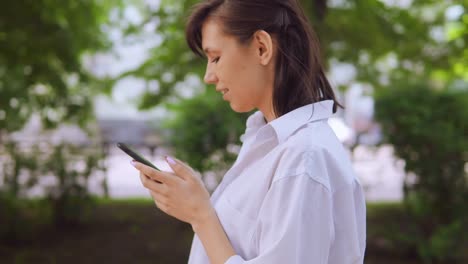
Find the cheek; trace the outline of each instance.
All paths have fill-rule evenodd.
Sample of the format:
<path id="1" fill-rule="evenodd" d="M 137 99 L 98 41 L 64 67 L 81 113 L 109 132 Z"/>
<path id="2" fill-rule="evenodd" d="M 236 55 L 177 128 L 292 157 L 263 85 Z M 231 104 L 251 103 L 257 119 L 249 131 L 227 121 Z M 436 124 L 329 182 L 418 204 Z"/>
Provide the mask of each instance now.
<path id="1" fill-rule="evenodd" d="M 234 82 L 243 80 L 245 76 L 248 77 L 249 71 L 249 62 L 247 58 L 238 52 L 229 52 L 229 54 L 226 54 L 224 58 L 223 57 L 218 66 L 218 69 L 220 73 Z"/>
<path id="2" fill-rule="evenodd" d="M 264 96 L 264 88 L 265 82 L 262 78 L 262 73 L 260 68 L 256 67 L 256 63 L 248 56 L 226 56 L 224 61 L 218 65 L 218 76 L 223 85 L 227 86 L 231 90 L 232 96 L 230 99 L 232 109 L 237 112 L 247 112 L 256 108 Z"/>
<path id="3" fill-rule="evenodd" d="M 243 66 L 238 72 L 237 77 L 240 85 L 239 89 L 247 96 L 249 100 L 256 100 L 258 96 L 261 96 L 263 89 L 265 83 L 260 72 L 255 67 L 249 66 Z"/>
<path id="4" fill-rule="evenodd" d="M 250 66 L 248 61 L 238 61 L 238 63 L 232 66 L 231 73 L 232 80 L 236 82 L 237 84 L 237 89 L 244 91 L 245 90 L 250 90 L 254 83 L 253 82 L 255 78 L 255 71 L 252 70 L 252 66 L 251 65 Z"/>

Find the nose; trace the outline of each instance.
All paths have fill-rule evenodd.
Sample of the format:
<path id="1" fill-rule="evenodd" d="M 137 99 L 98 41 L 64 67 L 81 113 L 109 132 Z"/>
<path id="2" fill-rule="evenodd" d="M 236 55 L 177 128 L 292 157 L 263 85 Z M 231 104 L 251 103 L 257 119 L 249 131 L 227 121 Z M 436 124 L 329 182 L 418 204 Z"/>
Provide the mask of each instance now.
<path id="1" fill-rule="evenodd" d="M 215 73 L 212 68 L 208 65 L 206 70 L 204 78 L 204 82 L 207 84 L 216 84 L 218 81 L 218 79 Z"/>

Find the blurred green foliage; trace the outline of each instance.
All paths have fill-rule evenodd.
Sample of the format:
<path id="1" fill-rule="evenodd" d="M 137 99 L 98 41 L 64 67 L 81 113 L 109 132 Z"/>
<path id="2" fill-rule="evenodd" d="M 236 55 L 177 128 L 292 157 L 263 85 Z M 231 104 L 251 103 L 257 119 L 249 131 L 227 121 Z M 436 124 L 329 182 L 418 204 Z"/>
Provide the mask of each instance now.
<path id="1" fill-rule="evenodd" d="M 21 0 L 3 2 L 0 11 L 0 144 L 0 153 L 10 161 L 3 169 L 4 183 L 0 188 L 0 236 L 14 236 L 33 227 L 31 220 L 41 213 L 50 221 L 70 223 L 80 219 L 90 202 L 85 183 L 93 171 L 103 169 L 99 164 L 100 154 L 75 153 L 86 165 L 86 169 L 78 173 L 73 167 L 73 159 L 67 154 L 73 146 L 52 146 L 47 154 L 34 147 L 29 154 L 22 153 L 13 145 L 7 146 L 4 136 L 21 128 L 34 112 L 39 114 L 46 128 L 52 128 L 63 122 L 75 123 L 83 127 L 92 119 L 92 94 L 103 91 L 110 92 L 116 81 L 128 76 L 144 79 L 148 83 L 158 83 L 157 90 L 149 86 L 138 102 L 141 109 L 148 109 L 158 105 L 166 105 L 175 115 L 165 123 L 173 132 L 170 140 L 176 150 L 176 155 L 200 171 L 215 171 L 221 174 L 235 158 L 235 152 L 227 148 L 239 144 L 239 135 L 243 132 L 246 115 L 234 114 L 213 88 L 204 89 L 199 81 L 204 73 L 205 61 L 194 56 L 185 44 L 184 31 L 185 20 L 195 0 L 161 0 L 159 5 L 151 7 L 143 0 L 126 1 L 82 0 L 71 1 L 49 0 Z M 377 102 L 378 118 L 383 124 L 389 142 L 394 144 L 398 155 L 406 161 L 406 169 L 415 174 L 414 181 L 405 185 L 405 205 L 412 224 L 404 234 L 395 233 L 395 241 L 401 241 L 403 250 L 414 246 L 425 260 L 451 258 L 451 251 L 461 247 L 461 227 L 465 225 L 462 205 L 466 202 L 466 172 L 460 169 L 466 162 L 466 97 L 468 77 L 468 13 L 468 0 L 412 0 L 410 6 L 387 5 L 378 0 L 329 1 L 325 0 L 301 1 L 320 39 L 327 67 L 335 63 L 346 63 L 355 66 L 357 81 L 383 91 Z M 123 27 L 130 38 L 140 35 L 144 27 L 150 24 L 156 25 L 154 33 L 161 36 L 162 41 L 150 51 L 148 59 L 138 67 L 122 74 L 114 79 L 98 80 L 83 68 L 83 57 L 97 51 L 110 49 L 111 44 L 107 38 L 110 11 L 115 9 L 117 16 L 129 4 L 138 6 L 144 21 L 139 25 L 118 21 L 119 27 Z M 49 198 L 46 203 L 19 204 L 19 197 L 37 184 L 44 169 L 57 179 L 57 186 L 48 190 Z M 460 15 L 452 19 L 447 19 L 448 9 L 462 11 Z M 186 98 L 187 89 L 193 92 L 194 98 Z M 27 181 L 20 180 L 21 173 L 27 175 Z M 347 89 L 347 84 L 336 88 L 342 91 Z"/>
<path id="2" fill-rule="evenodd" d="M 425 79 L 429 78 L 439 87 L 453 86 L 460 82 L 468 81 L 466 73 L 466 51 L 468 19 L 464 12 L 468 7 L 468 1 L 446 1 L 422 0 L 412 1 L 409 7 L 385 4 L 380 0 L 318 1 L 301 1 L 305 11 L 320 38 L 326 64 L 345 63 L 354 66 L 356 71 L 355 82 L 369 84 L 376 90 L 391 87 L 410 80 Z M 232 115 L 227 111 L 217 111 L 205 97 L 221 101 L 221 96 L 216 97 L 209 94 L 211 88 L 205 89 L 200 83 L 193 85 L 194 76 L 201 81 L 205 68 L 205 60 L 194 56 L 185 43 L 184 34 L 185 21 L 195 0 L 166 1 L 162 0 L 159 6 L 153 8 L 140 1 L 140 9 L 144 18 L 141 25 L 129 27 L 127 33 L 131 36 L 139 35 L 138 29 L 150 24 L 156 25 L 155 34 L 161 35 L 162 41 L 151 50 L 149 58 L 138 67 L 122 74 L 116 79 L 132 76 L 143 79 L 148 83 L 158 83 L 157 89 L 148 88 L 140 98 L 139 105 L 141 109 L 149 109 L 159 105 L 174 104 L 194 104 L 193 100 L 198 100 L 198 108 L 212 109 L 213 113 L 197 111 L 200 116 L 196 120 L 207 120 L 216 115 L 230 123 L 244 125 L 245 115 Z M 207 142 L 211 142 L 215 134 L 223 134 L 223 125 L 205 134 L 199 133 L 197 137 L 173 138 L 172 144 L 185 147 L 176 150 L 179 156 L 191 161 L 197 169 L 208 169 L 201 164 L 212 163 L 211 155 L 203 155 L 200 159 L 200 153 L 209 153 L 224 152 L 231 141 L 225 141 L 223 145 L 213 144 L 209 151 L 197 152 L 192 150 Z M 182 123 L 191 121 L 181 118 L 187 115 L 187 110 L 182 107 L 170 108 L 178 116 L 172 122 L 173 134 L 187 133 L 188 127 Z M 450 21 L 446 14 L 449 8 L 461 9 L 463 13 Z M 196 98 L 187 99 L 185 95 L 186 90 L 192 90 Z M 342 91 L 347 90 L 348 84 L 342 84 L 338 89 Z M 243 130 L 238 127 L 235 131 Z"/>
<path id="3" fill-rule="evenodd" d="M 11 243 L 27 242 L 33 239 L 37 234 L 46 229 L 52 224 L 52 213 L 51 204 L 43 199 L 39 200 L 19 199 L 4 192 L 0 192 L 0 201 L 2 206 L 0 208 L 0 241 L 7 241 Z"/>
<path id="4" fill-rule="evenodd" d="M 100 181 L 103 188 L 103 193 L 107 195 L 107 182 L 105 178 L 103 163 L 104 157 L 99 150 L 88 153 L 78 147 L 74 147 L 70 145 L 59 145 L 54 147 L 53 151 L 42 167 L 45 168 L 42 175 L 52 174 L 59 181 L 47 190 L 47 198 L 52 204 L 54 222 L 57 226 L 80 223 L 85 220 L 93 204 L 88 188 L 92 176 L 96 179 L 97 174 L 100 172 Z"/>
<path id="5" fill-rule="evenodd" d="M 466 247 L 467 234 L 463 231 L 467 223 L 468 215 L 466 208 L 468 201 L 468 178 L 466 167 L 468 160 L 468 107 L 468 85 L 463 90 L 455 90 L 447 89 L 439 90 L 433 89 L 429 83 L 419 83 L 400 84 L 398 88 L 388 89 L 380 91 L 376 97 L 376 117 L 382 126 L 386 141 L 394 146 L 396 155 L 405 161 L 405 169 L 407 174 L 404 185 L 404 199 L 407 213 L 411 218 L 411 229 L 406 238 L 416 247 L 419 255 L 429 263 L 435 260 L 455 260 L 461 256 Z"/>
<path id="6" fill-rule="evenodd" d="M 2 160 L 0 195 L 0 219 L 2 228 L 0 237 L 17 237 L 21 233 L 27 232 L 29 226 L 34 225 L 29 220 L 28 216 L 21 213 L 21 204 L 16 201 L 28 196 L 28 191 L 41 185 L 40 181 L 49 175 L 55 178 L 56 185 L 46 191 L 45 195 L 49 197 L 47 205 L 31 203 L 29 211 L 34 214 L 35 209 L 49 207 L 51 217 L 57 224 L 79 222 L 84 215 L 84 208 L 90 206 L 87 184 L 90 176 L 97 170 L 101 170 L 99 163 L 102 157 L 99 150 L 95 153 L 89 153 L 69 145 L 52 145 L 48 142 L 22 142 L 18 144 L 10 139 L 9 134 L 18 130 L 34 115 L 39 116 L 45 129 L 55 128 L 60 124 L 67 123 L 79 125 L 83 130 L 87 130 L 89 121 L 94 119 L 92 103 L 93 88 L 96 80 L 84 67 L 83 57 L 98 51 L 109 49 L 111 45 L 106 34 L 111 10 L 119 10 L 122 6 L 121 0 L 105 1 L 78 0 L 74 1 L 46 0 L 21 0 L 17 1 L 3 1 L 0 10 L 0 153 Z M 77 160 L 84 163 L 85 170 L 79 171 L 75 167 Z M 44 131 L 37 131 L 38 136 Z"/>
<path id="7" fill-rule="evenodd" d="M 414 245 L 411 241 L 411 229 L 409 223 L 411 223 L 411 218 L 406 212 L 402 203 L 398 202 L 384 202 L 376 203 L 368 202 L 366 206 L 367 227 L 366 234 L 366 255 L 384 256 L 386 254 L 390 254 L 404 258 L 415 258 L 415 254 Z"/>
<path id="8" fill-rule="evenodd" d="M 58 123 L 67 122 L 84 125 L 92 116 L 92 109 L 90 97 L 92 93 L 89 84 L 93 77 L 82 67 L 82 56 L 88 53 L 109 48 L 110 44 L 104 31 L 104 24 L 108 22 L 109 13 L 112 6 L 120 1 L 98 1 L 80 0 L 68 2 L 57 0 L 21 0 L 3 2 L 0 13 L 0 134 L 20 129 L 33 113 L 39 113 L 45 127 L 55 127 Z"/>
<path id="9" fill-rule="evenodd" d="M 244 126 L 247 114 L 240 115 L 232 111 L 229 105 L 219 99 L 219 94 L 215 90 L 211 89 L 204 93 L 183 101 L 169 105 L 169 110 L 179 113 L 172 119 L 167 119 L 165 126 L 173 131 L 170 135 L 170 140 L 175 150 L 175 156 L 188 163 L 195 169 L 202 172 L 211 171 L 215 171 L 222 175 L 229 168 L 236 158 L 237 154 L 236 150 L 229 150 L 227 146 L 235 147 L 240 144 L 240 136 L 244 131 Z"/>
<path id="10" fill-rule="evenodd" d="M 459 7 L 466 10 L 468 6 L 468 1 L 446 1 L 426 0 L 412 1 L 410 8 L 385 5 L 382 1 L 376 0 L 329 1 L 318 0 L 316 1 L 301 1 L 304 8 L 320 38 L 326 62 L 335 61 L 356 65 L 358 81 L 369 83 L 376 87 L 388 86 L 389 82 L 381 77 L 404 78 L 427 77 L 438 71 L 450 73 L 450 77 L 462 77 L 468 80 L 465 72 L 461 73 L 452 71 L 453 60 L 461 59 L 459 55 L 466 53 L 468 20 L 466 13 L 451 21 L 447 21 L 445 16 L 448 8 Z M 119 77 L 132 76 L 159 83 L 159 89 L 155 91 L 148 89 L 140 101 L 140 106 L 144 109 L 152 107 L 160 103 L 169 96 L 179 96 L 173 87 L 185 81 L 187 76 L 194 75 L 200 77 L 204 74 L 205 62 L 194 56 L 185 43 L 184 34 L 185 22 L 192 6 L 199 1 L 193 0 L 167 1 L 162 0 L 158 8 L 150 8 L 141 3 L 142 14 L 145 18 L 140 26 L 132 26 L 128 33 L 136 36 L 140 31 L 134 30 L 153 22 L 156 26 L 155 33 L 162 37 L 161 43 L 153 48 L 148 59 L 137 68 L 124 73 Z M 391 77 L 384 69 L 375 65 L 385 63 L 389 57 L 396 60 L 396 65 L 391 67 Z M 198 92 L 204 92 L 199 88 Z"/>
<path id="11" fill-rule="evenodd" d="M 138 263 L 186 263 L 193 235 L 190 225 L 178 221 L 156 209 L 153 200 L 136 200 L 130 199 L 108 200 L 98 199 L 96 207 L 85 224 L 75 228 L 50 230 L 44 228 L 44 223 L 51 215 L 46 211 L 31 211 L 41 201 L 33 200 L 26 200 L 16 201 L 23 209 L 22 213 L 30 223 L 27 243 L 9 245 L 2 244 L 0 239 L 0 263 L 101 263 L 129 263 L 135 260 L 135 255 L 138 255 Z M 409 244 L 404 242 L 401 238 L 408 236 L 410 219 L 401 203 L 372 203 L 367 204 L 367 240 L 365 264 L 422 264 L 416 260 L 414 252 Z M 99 251 L 94 250 L 99 247 Z"/>
<path id="12" fill-rule="evenodd" d="M 89 149 L 85 151 L 80 147 L 67 144 L 56 145 L 46 144 L 35 145 L 30 149 L 21 148 L 19 144 L 10 142 L 6 146 L 9 156 L 1 169 L 4 183 L 0 188 L 0 227 L 0 239 L 7 239 L 11 241 L 27 240 L 31 228 L 45 226 L 53 224 L 57 227 L 64 226 L 72 226 L 86 221 L 94 204 L 91 193 L 87 190 L 92 176 L 95 181 L 101 182 L 102 192 L 107 195 L 107 183 L 105 179 L 105 169 L 103 165 L 103 156 L 99 149 Z M 42 189 L 44 196 L 32 203 L 21 201 L 30 198 L 29 194 L 38 187 Z M 35 224 L 35 217 L 39 218 L 40 225 Z M 44 185 L 44 181 L 49 182 Z"/>
<path id="13" fill-rule="evenodd" d="M 466 201 L 466 177 L 463 166 L 466 162 L 466 114 L 465 110 L 468 76 L 468 55 L 466 47 L 468 42 L 468 1 L 454 1 L 418 0 L 410 1 L 408 6 L 391 5 L 378 0 L 319 1 L 301 1 L 321 41 L 327 67 L 338 62 L 353 65 L 356 73 L 354 82 L 368 84 L 376 91 L 387 91 L 386 96 L 382 95 L 376 105 L 380 109 L 378 114 L 390 143 L 394 144 L 397 154 L 406 161 L 406 169 L 416 174 L 417 185 L 406 185 L 405 200 L 412 223 L 407 232 L 395 233 L 395 240 L 405 245 L 402 250 L 416 248 L 420 257 L 427 261 L 456 259 L 456 251 L 463 247 L 461 232 L 463 205 Z M 125 73 L 121 77 L 131 75 L 159 84 L 158 89 L 147 89 L 138 105 L 144 110 L 168 102 L 179 107 L 170 108 L 176 116 L 170 120 L 174 135 L 172 142 L 179 157 L 201 171 L 213 169 L 205 164 L 222 163 L 219 159 L 213 159 L 213 153 L 226 153 L 228 145 L 236 141 L 216 139 L 221 135 L 226 136 L 224 125 L 240 125 L 241 129 L 230 128 L 232 136 L 243 130 L 245 115 L 234 115 L 222 107 L 221 97 L 212 94 L 213 88 L 203 89 L 201 84 L 194 87 L 187 80 L 196 75 L 201 81 L 204 71 L 204 61 L 196 57 L 187 49 L 184 38 L 184 24 L 190 8 L 197 0 L 164 1 L 156 8 L 142 8 L 145 18 L 143 24 L 156 23 L 156 33 L 162 35 L 162 42 L 152 49 L 150 58 L 137 68 Z M 194 89 L 195 97 L 186 100 L 183 89 Z M 399 116 L 403 121 L 403 125 L 398 131 L 388 130 L 397 124 Z M 348 87 L 349 83 L 336 88 L 344 92 Z M 410 83 L 426 83 L 422 89 Z M 224 120 L 223 125 L 211 126 L 219 120 Z M 437 90 L 447 91 L 451 89 L 459 92 L 437 92 Z M 420 136 L 424 132 L 426 137 Z"/>

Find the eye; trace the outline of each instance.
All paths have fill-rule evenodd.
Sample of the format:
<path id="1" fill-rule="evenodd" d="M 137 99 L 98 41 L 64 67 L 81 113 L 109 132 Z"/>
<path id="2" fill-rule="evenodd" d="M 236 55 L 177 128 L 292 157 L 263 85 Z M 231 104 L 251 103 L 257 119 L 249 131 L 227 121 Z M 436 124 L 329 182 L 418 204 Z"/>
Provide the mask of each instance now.
<path id="1" fill-rule="evenodd" d="M 217 63 L 219 61 L 220 57 L 218 57 L 214 59 L 213 58 L 212 63 Z"/>

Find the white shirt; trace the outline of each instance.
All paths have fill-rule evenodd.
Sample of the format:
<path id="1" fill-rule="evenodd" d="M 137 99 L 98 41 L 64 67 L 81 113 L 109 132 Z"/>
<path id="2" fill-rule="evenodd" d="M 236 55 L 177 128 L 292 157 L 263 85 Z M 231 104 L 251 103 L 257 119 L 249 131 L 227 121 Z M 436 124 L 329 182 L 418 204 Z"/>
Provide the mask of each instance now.
<path id="1" fill-rule="evenodd" d="M 266 124 L 261 112 L 257 112 L 248 118 L 246 132 L 242 137 L 243 145 L 235 164 L 226 174 L 212 196 L 211 200 L 221 223 L 236 253 L 225 263 L 230 264 L 252 263 L 259 264 L 296 264 L 303 263 L 326 264 L 348 264 L 363 263 L 365 247 L 366 227 L 366 212 L 363 191 L 355 176 L 347 153 L 326 121 L 332 114 L 333 101 L 327 100 L 296 109 Z M 189 259 L 189 264 L 208 264 L 209 260 L 199 238 L 195 234 Z"/>

